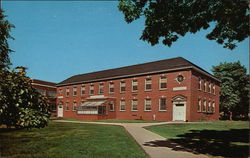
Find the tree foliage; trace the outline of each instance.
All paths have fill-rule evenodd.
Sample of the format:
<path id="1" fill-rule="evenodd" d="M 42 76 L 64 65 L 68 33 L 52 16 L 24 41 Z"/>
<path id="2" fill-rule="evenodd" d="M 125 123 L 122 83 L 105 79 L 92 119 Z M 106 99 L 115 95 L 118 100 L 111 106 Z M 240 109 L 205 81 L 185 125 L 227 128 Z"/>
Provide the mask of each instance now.
<path id="1" fill-rule="evenodd" d="M 242 115 L 246 116 L 248 114 L 249 98 L 250 84 L 249 79 L 249 75 L 246 74 L 246 68 L 240 64 L 239 60 L 238 62 L 228 63 L 222 63 L 218 66 L 214 66 L 212 70 L 215 76 L 216 77 L 221 80 L 220 101 L 220 111 L 228 115 L 229 115 L 231 111 L 234 115 L 238 115 L 236 116 Z"/>
<path id="2" fill-rule="evenodd" d="M 14 39 L 10 34 L 11 29 L 14 28 L 14 25 L 10 24 L 9 21 L 4 18 L 7 17 L 3 14 L 4 12 L 4 11 L 0 9 L 0 69 L 5 68 L 10 65 L 9 53 L 13 51 L 9 48 L 8 41 L 8 39 Z"/>
<path id="3" fill-rule="evenodd" d="M 223 44 L 224 48 L 234 49 L 236 46 L 236 42 L 242 41 L 249 36 L 249 9 L 247 0 L 120 0 L 118 7 L 120 11 L 122 11 L 125 17 L 126 22 L 130 23 L 142 16 L 145 16 L 145 27 L 141 36 L 140 39 L 148 42 L 152 45 L 158 44 L 160 39 L 163 39 L 162 43 L 170 47 L 180 36 L 184 36 L 188 33 L 195 33 L 203 29 L 209 28 L 212 22 L 216 24 L 213 29 L 206 37 L 210 40 L 215 40 L 219 44 Z"/>
<path id="4" fill-rule="evenodd" d="M 23 128 L 38 128 L 46 126 L 50 115 L 48 110 L 49 106 L 45 98 L 38 92 L 33 88 L 31 84 L 31 80 L 22 73 L 13 71 L 3 70 L 0 73 L 0 125 L 4 124 L 8 126 L 13 126 Z"/>

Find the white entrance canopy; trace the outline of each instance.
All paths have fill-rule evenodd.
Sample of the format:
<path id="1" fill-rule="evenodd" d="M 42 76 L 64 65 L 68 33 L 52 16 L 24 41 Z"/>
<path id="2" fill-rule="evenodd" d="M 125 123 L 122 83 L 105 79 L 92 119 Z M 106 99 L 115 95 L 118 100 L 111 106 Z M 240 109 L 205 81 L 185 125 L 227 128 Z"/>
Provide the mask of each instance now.
<path id="1" fill-rule="evenodd" d="M 106 102 L 106 100 L 101 100 L 103 101 L 87 101 L 80 105 L 83 106 L 100 106 Z"/>

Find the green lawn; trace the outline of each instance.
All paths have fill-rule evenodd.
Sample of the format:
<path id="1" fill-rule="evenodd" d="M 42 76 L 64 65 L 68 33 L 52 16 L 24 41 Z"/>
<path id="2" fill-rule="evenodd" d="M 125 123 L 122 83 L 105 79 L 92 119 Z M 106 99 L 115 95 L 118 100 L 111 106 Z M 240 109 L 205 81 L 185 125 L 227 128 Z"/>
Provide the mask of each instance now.
<path id="1" fill-rule="evenodd" d="M 145 153 L 126 131 L 122 127 L 116 126 L 101 125 L 83 124 L 59 123 L 50 122 L 48 126 L 42 129 L 33 129 L 30 131 L 25 130 L 21 130 L 9 131 L 5 129 L 0 129 L 0 157 L 23 158 L 92 158 L 143 158 L 148 157 Z"/>
<path id="2" fill-rule="evenodd" d="M 147 120 L 122 120 L 116 119 L 100 120 L 78 120 L 74 118 L 63 118 L 62 120 L 74 121 L 89 122 L 100 122 L 115 123 L 155 123 L 160 122 L 162 121 Z M 55 120 L 57 119 L 53 119 L 51 120 Z"/>
<path id="3" fill-rule="evenodd" d="M 167 146 L 173 148 L 173 150 L 181 151 L 184 150 L 190 151 L 196 153 L 200 153 L 205 154 L 211 157 L 233 157 L 231 158 L 240 157 L 248 157 L 249 153 L 249 122 L 245 121 L 217 121 L 213 122 L 207 122 L 184 124 L 176 124 L 156 126 L 147 127 L 145 128 L 160 135 L 168 139 L 167 141 L 163 142 L 149 142 L 157 146 Z"/>

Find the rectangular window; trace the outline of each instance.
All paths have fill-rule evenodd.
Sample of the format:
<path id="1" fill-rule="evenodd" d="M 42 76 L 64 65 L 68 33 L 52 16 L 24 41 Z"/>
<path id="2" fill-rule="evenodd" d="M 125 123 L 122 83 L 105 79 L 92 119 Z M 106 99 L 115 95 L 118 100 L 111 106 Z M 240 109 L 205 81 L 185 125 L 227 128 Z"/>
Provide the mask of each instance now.
<path id="1" fill-rule="evenodd" d="M 114 93 L 114 84 L 115 83 L 111 82 L 109 84 L 109 93 Z"/>
<path id="2" fill-rule="evenodd" d="M 84 96 L 85 94 L 85 86 L 83 84 L 81 87 L 81 95 Z"/>
<path id="3" fill-rule="evenodd" d="M 167 89 L 167 77 L 163 76 L 160 77 L 159 85 L 159 89 L 162 90 Z"/>
<path id="4" fill-rule="evenodd" d="M 145 91 L 151 91 L 152 89 L 152 79 L 150 78 L 146 78 L 145 81 Z"/>
<path id="5" fill-rule="evenodd" d="M 77 94 L 77 87 L 74 87 L 73 90 L 73 96 L 76 96 Z"/>
<path id="6" fill-rule="evenodd" d="M 132 102 L 132 106 L 131 110 L 134 111 L 138 111 L 138 106 L 137 108 L 138 103 L 137 99 L 133 99 Z"/>
<path id="7" fill-rule="evenodd" d="M 69 88 L 66 88 L 66 97 L 69 97 Z"/>
<path id="8" fill-rule="evenodd" d="M 120 111 L 125 111 L 125 100 L 121 100 L 120 103 Z"/>
<path id="9" fill-rule="evenodd" d="M 206 90 L 207 87 L 206 80 L 204 80 L 204 92 L 206 92 L 207 88 Z"/>
<path id="10" fill-rule="evenodd" d="M 94 93 L 94 85 L 90 85 L 89 91 L 89 95 L 93 95 Z"/>
<path id="11" fill-rule="evenodd" d="M 120 92 L 123 93 L 126 91 L 126 82 L 125 81 L 121 81 L 120 84 Z"/>
<path id="12" fill-rule="evenodd" d="M 147 111 L 151 111 L 151 99 L 145 99 L 145 105 L 144 110 Z"/>
<path id="13" fill-rule="evenodd" d="M 159 101 L 159 111 L 166 111 L 166 98 L 160 98 Z"/>
<path id="14" fill-rule="evenodd" d="M 114 103 L 109 103 L 110 111 L 114 111 Z"/>
<path id="15" fill-rule="evenodd" d="M 104 85 L 103 84 L 99 84 L 99 94 L 103 94 L 104 92 Z"/>
<path id="16" fill-rule="evenodd" d="M 215 113 L 215 102 L 213 102 L 212 105 L 212 112 Z"/>
<path id="17" fill-rule="evenodd" d="M 213 85 L 213 94 L 215 94 L 215 85 Z"/>
<path id="18" fill-rule="evenodd" d="M 73 102 L 73 109 L 72 107 L 73 111 L 75 111 L 77 110 L 77 102 Z"/>
<path id="19" fill-rule="evenodd" d="M 66 111 L 69 111 L 69 103 L 67 102 L 65 103 L 66 109 Z"/>
<path id="20" fill-rule="evenodd" d="M 62 96 L 62 89 L 59 89 L 59 96 Z"/>
<path id="21" fill-rule="evenodd" d="M 200 77 L 198 83 L 198 90 L 201 90 L 201 85 L 202 81 Z"/>
<path id="22" fill-rule="evenodd" d="M 209 81 L 208 86 L 208 92 L 211 93 L 211 83 Z"/>
<path id="23" fill-rule="evenodd" d="M 138 82 L 135 78 L 133 81 L 132 79 L 132 92 L 137 92 L 138 88 Z"/>
<path id="24" fill-rule="evenodd" d="M 203 112 L 206 112 L 206 100 L 204 100 L 203 105 Z"/>
<path id="25" fill-rule="evenodd" d="M 202 103 L 200 98 L 198 101 L 198 112 L 201 112 L 202 110 Z"/>
<path id="26" fill-rule="evenodd" d="M 210 101 L 208 101 L 208 112 L 212 112 L 212 109 Z"/>

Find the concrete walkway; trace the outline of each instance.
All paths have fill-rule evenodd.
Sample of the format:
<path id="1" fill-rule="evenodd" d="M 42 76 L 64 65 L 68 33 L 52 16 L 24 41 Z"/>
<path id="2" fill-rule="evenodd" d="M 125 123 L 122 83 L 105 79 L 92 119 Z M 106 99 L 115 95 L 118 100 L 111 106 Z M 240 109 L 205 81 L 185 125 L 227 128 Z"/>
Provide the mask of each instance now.
<path id="1" fill-rule="evenodd" d="M 62 122 L 77 123 L 92 124 L 113 125 L 123 126 L 131 135 L 144 150 L 151 158 L 209 158 L 205 155 L 199 154 L 195 154 L 190 151 L 187 149 L 175 143 L 174 143 L 159 135 L 149 131 L 142 127 L 169 124 L 174 123 L 172 122 L 148 123 L 115 123 L 95 122 L 84 122 L 76 121 L 56 120 L 52 121 L 54 122 Z M 183 122 L 178 122 L 181 123 L 185 123 Z"/>

